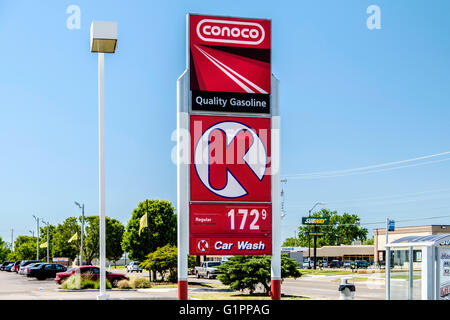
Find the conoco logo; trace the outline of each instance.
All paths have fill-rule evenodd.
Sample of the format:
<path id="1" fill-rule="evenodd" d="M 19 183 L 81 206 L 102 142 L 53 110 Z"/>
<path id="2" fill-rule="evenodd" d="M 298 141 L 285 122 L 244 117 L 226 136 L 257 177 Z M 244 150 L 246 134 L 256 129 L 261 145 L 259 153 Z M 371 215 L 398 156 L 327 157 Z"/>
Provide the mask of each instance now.
<path id="1" fill-rule="evenodd" d="M 265 36 L 264 28 L 260 24 L 253 22 L 247 22 L 223 20 L 211 19 L 203 19 L 197 24 L 197 28 L 196 30 L 198 37 L 204 41 L 213 42 L 218 42 L 239 44 L 256 45 L 260 44 L 264 40 Z"/>

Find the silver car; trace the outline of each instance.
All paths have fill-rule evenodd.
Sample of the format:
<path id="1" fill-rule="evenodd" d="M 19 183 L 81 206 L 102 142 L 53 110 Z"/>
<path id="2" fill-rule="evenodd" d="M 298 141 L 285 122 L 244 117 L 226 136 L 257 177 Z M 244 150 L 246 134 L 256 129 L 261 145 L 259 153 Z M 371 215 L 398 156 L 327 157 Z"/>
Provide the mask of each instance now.
<path id="1" fill-rule="evenodd" d="M 138 262 L 133 261 L 131 262 L 127 265 L 127 272 L 141 272 L 142 274 L 142 269 L 139 265 L 139 262 Z"/>

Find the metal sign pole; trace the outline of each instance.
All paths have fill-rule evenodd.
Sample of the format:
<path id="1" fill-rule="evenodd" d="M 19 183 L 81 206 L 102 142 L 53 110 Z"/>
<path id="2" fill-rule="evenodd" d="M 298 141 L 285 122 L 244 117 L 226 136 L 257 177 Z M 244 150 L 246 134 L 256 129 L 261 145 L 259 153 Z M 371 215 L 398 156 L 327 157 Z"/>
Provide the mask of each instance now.
<path id="1" fill-rule="evenodd" d="M 271 103 L 272 107 L 271 128 L 271 145 L 272 149 L 271 154 L 271 174 L 272 192 L 271 196 L 272 200 L 272 247 L 271 270 L 271 294 L 272 300 L 281 300 L 281 199 L 280 164 L 280 127 L 281 129 L 279 106 L 279 81 L 273 74 L 271 77 Z"/>
<path id="2" fill-rule="evenodd" d="M 186 70 L 177 81 L 177 237 L 178 259 L 177 263 L 178 271 L 178 300 L 188 300 L 188 263 L 189 241 L 189 174 L 190 152 L 190 140 L 187 134 L 189 131 L 189 106 L 188 102 L 189 98 L 189 70 Z"/>

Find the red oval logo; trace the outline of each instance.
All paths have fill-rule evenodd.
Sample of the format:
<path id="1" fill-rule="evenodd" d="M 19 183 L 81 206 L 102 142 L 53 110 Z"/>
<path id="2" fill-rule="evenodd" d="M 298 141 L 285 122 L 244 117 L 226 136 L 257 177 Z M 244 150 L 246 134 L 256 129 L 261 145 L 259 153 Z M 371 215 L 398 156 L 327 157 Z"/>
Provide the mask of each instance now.
<path id="1" fill-rule="evenodd" d="M 213 19 L 202 19 L 197 25 L 196 31 L 199 38 L 204 41 L 213 42 L 232 43 L 236 44 L 257 45 L 261 43 L 265 38 L 265 32 L 263 27 L 259 23 L 253 22 L 234 21 Z"/>

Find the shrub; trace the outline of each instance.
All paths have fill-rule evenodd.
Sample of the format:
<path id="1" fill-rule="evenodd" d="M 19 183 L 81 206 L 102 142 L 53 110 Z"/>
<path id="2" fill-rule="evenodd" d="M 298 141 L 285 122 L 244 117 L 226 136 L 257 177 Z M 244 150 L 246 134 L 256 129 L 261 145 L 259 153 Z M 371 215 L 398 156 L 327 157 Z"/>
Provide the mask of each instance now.
<path id="1" fill-rule="evenodd" d="M 255 291 L 258 284 L 262 284 L 267 294 L 271 288 L 271 256 L 233 256 L 217 268 L 224 273 L 218 275 L 218 278 L 223 284 L 228 285 L 234 290 L 249 290 L 251 294 Z M 294 260 L 283 255 L 281 256 L 281 274 L 282 280 L 289 277 L 297 278 L 302 276 L 298 268 L 298 263 Z"/>
<path id="2" fill-rule="evenodd" d="M 80 275 L 72 275 L 65 281 L 61 284 L 61 289 L 67 290 L 86 289 L 99 289 L 100 285 L 100 281 L 96 281 L 89 279 L 82 278 Z M 112 289 L 112 287 L 111 283 L 107 280 L 106 281 L 106 288 L 108 289 Z"/>
<path id="3" fill-rule="evenodd" d="M 131 288 L 129 281 L 125 279 L 118 281 L 117 287 L 120 289 L 127 289 Z"/>
<path id="4" fill-rule="evenodd" d="M 150 288 L 151 286 L 149 279 L 142 277 L 131 277 L 129 281 L 129 285 L 130 287 L 135 289 L 140 288 Z"/>

